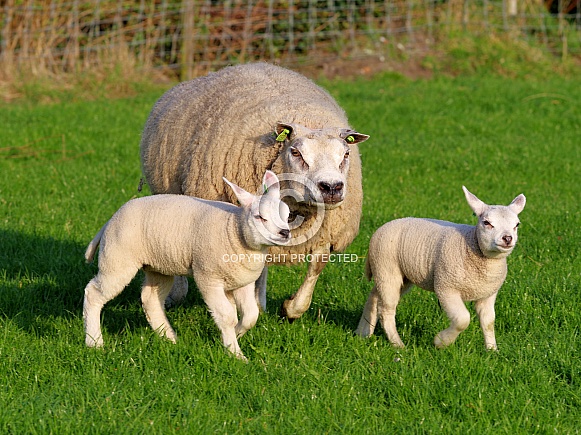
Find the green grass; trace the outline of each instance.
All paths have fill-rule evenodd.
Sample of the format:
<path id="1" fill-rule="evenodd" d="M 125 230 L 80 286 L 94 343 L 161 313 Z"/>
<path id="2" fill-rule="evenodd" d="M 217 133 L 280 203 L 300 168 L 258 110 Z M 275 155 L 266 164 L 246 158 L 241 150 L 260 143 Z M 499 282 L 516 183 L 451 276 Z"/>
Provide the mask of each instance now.
<path id="1" fill-rule="evenodd" d="M 247 365 L 228 356 L 220 344 L 218 333 L 198 294 L 191 292 L 185 304 L 168 313 L 180 340 L 176 346 L 162 340 L 150 330 L 139 302 L 139 278 L 103 310 L 104 351 L 85 349 L 82 319 L 83 288 L 96 271 L 96 265 L 85 265 L 82 254 L 91 238 L 119 206 L 137 194 L 140 172 L 138 145 L 142 126 L 159 92 L 124 100 L 3 106 L 0 115 L 0 429 L 4 433 L 167 433 L 175 432 L 198 433 L 577 433 L 581 416 L 580 353 L 581 314 L 579 208 L 581 81 L 561 78 L 539 81 L 480 76 L 413 81 L 386 74 L 373 80 L 324 83 L 349 114 L 352 125 L 372 138 L 361 146 L 365 195 L 361 233 L 348 251 L 364 258 L 371 233 L 387 220 L 405 216 L 423 216 L 474 224 L 475 220 L 461 192 L 462 183 L 487 203 L 508 203 L 521 192 L 527 196 L 518 246 L 509 259 L 509 274 L 496 302 L 498 353 L 486 352 L 476 317 L 452 347 L 437 352 L 432 345 L 433 336 L 448 324 L 433 294 L 415 289 L 402 299 L 397 315 L 398 329 L 407 349 L 393 350 L 381 332 L 366 341 L 352 336 L 371 286 L 363 277 L 363 261 L 329 264 L 320 279 L 310 311 L 291 325 L 274 314 L 301 282 L 305 267 L 271 269 L 268 291 L 268 311 L 239 343 L 250 361 Z"/>

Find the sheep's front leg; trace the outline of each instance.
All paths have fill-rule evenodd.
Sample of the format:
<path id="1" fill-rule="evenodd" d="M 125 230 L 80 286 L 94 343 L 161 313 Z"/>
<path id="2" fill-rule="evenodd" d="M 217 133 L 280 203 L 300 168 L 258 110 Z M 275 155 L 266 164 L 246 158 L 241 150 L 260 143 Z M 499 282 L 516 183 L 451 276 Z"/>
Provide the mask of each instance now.
<path id="1" fill-rule="evenodd" d="M 291 321 L 298 319 L 310 306 L 315 285 L 321 272 L 325 268 L 327 261 L 323 261 L 323 258 L 327 259 L 330 252 L 328 250 L 324 253 L 318 252 L 319 255 L 313 254 L 313 260 L 309 264 L 306 278 L 296 293 L 286 300 L 285 300 L 281 309 L 281 317 L 284 317 Z M 321 255 L 326 253 L 328 255 Z"/>
<path id="2" fill-rule="evenodd" d="M 254 282 L 244 287 L 237 289 L 232 292 L 236 305 L 240 315 L 240 318 L 235 328 L 237 338 L 242 336 L 256 324 L 259 314 L 259 308 L 255 299 Z"/>
<path id="3" fill-rule="evenodd" d="M 184 302 L 188 292 L 188 284 L 187 277 L 183 276 L 175 276 L 174 278 L 173 285 L 169 294 L 165 300 L 165 306 L 168 308 L 178 305 Z"/>
<path id="4" fill-rule="evenodd" d="M 266 313 L 266 292 L 267 282 L 268 268 L 269 267 L 265 266 L 259 278 L 255 284 L 255 292 L 256 302 L 261 312 Z"/>
<path id="5" fill-rule="evenodd" d="M 497 350 L 494 327 L 495 315 L 494 306 L 497 294 L 497 292 L 487 298 L 479 300 L 475 302 L 475 309 L 479 318 L 480 325 L 484 336 L 485 345 L 488 350 Z"/>
<path id="6" fill-rule="evenodd" d="M 238 322 L 236 308 L 231 302 L 225 292 L 223 286 L 210 286 L 197 283 L 203 298 L 217 326 L 220 331 L 223 345 L 233 354 L 239 359 L 246 360 L 239 346 L 236 335 L 236 327 Z M 255 304 L 254 294 L 254 290 L 251 286 L 252 298 Z"/>
<path id="7" fill-rule="evenodd" d="M 175 332 L 171 326 L 164 310 L 164 302 L 171 290 L 174 281 L 174 277 L 161 274 L 151 271 L 145 271 L 145 279 L 143 284 L 141 297 L 142 301 L 142 305 L 148 321 L 153 329 L 161 336 L 165 337 L 175 344 L 177 337 Z"/>
<path id="8" fill-rule="evenodd" d="M 454 293 L 452 294 L 438 294 L 439 301 L 443 309 L 446 313 L 451 323 L 449 327 L 436 335 L 434 342 L 436 348 L 440 349 L 448 346 L 453 343 L 461 332 L 467 328 L 470 322 L 470 314 L 464 302 L 459 294 Z"/>

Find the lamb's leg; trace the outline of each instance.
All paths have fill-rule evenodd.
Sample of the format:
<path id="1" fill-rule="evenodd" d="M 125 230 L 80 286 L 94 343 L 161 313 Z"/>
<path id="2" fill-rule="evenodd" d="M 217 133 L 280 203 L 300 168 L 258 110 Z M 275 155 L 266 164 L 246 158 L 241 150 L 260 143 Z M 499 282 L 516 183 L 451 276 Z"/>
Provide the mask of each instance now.
<path id="1" fill-rule="evenodd" d="M 494 305 L 497 293 L 495 293 L 487 298 L 479 300 L 475 302 L 475 309 L 478 315 L 485 342 L 486 348 L 490 350 L 497 350 L 494 327 L 495 315 Z"/>
<path id="2" fill-rule="evenodd" d="M 261 312 L 266 313 L 266 292 L 267 282 L 268 268 L 269 267 L 265 266 L 259 278 L 255 284 L 255 292 L 256 302 Z"/>
<path id="3" fill-rule="evenodd" d="M 175 332 L 171 326 L 164 310 L 164 302 L 171 290 L 174 281 L 174 277 L 161 274 L 151 271 L 145 271 L 145 278 L 141 296 L 143 308 L 146 315 L 147 319 L 151 326 L 160 336 L 165 337 L 176 344 L 177 337 Z"/>
<path id="4" fill-rule="evenodd" d="M 188 292 L 188 284 L 187 277 L 183 276 L 175 276 L 174 278 L 173 285 L 169 294 L 165 300 L 165 306 L 168 308 L 178 305 L 184 302 Z"/>
<path id="5" fill-rule="evenodd" d="M 128 285 L 137 272 L 138 267 L 129 267 L 124 270 L 118 271 L 113 271 L 106 275 L 100 272 L 86 285 L 83 307 L 83 313 L 85 332 L 85 342 L 88 347 L 103 347 L 103 341 L 100 324 L 100 314 L 103 307 L 106 303 L 122 292 L 124 288 Z"/>
<path id="6" fill-rule="evenodd" d="M 198 287 L 207 306 L 217 326 L 221 333 L 222 341 L 223 345 L 233 354 L 239 359 L 246 360 L 239 346 L 236 336 L 236 328 L 238 321 L 235 307 L 231 303 L 225 292 L 223 287 L 219 286 L 209 286 L 198 283 Z M 252 298 L 254 302 L 254 292 L 252 289 Z"/>
<path id="7" fill-rule="evenodd" d="M 375 276 L 375 283 L 374 292 L 376 292 L 378 301 L 376 308 L 384 331 L 389 341 L 394 347 L 403 348 L 405 346 L 398 333 L 396 327 L 396 310 L 402 293 L 403 281 L 403 277 L 397 272 L 392 272 L 386 273 L 387 277 Z M 375 319 L 370 319 L 377 321 L 377 314 Z"/>
<path id="8" fill-rule="evenodd" d="M 285 300 L 281 309 L 281 317 L 285 317 L 290 321 L 297 319 L 308 309 L 311 303 L 314 288 L 320 274 L 326 265 L 327 261 L 322 261 L 322 258 L 328 258 L 329 251 L 326 251 L 327 256 L 321 255 L 314 255 L 314 259 L 309 264 L 306 278 L 296 293 L 286 300 Z"/>
<path id="9" fill-rule="evenodd" d="M 434 342 L 436 348 L 443 348 L 453 343 L 461 332 L 467 328 L 470 322 L 470 314 L 459 294 L 454 293 L 444 295 L 438 294 L 439 301 L 443 309 L 446 313 L 451 323 L 449 327 L 436 335 Z"/>
<path id="10" fill-rule="evenodd" d="M 256 324 L 259 314 L 259 308 L 256 301 L 254 289 L 254 282 L 244 287 L 237 289 L 232 292 L 238 310 L 240 314 L 240 318 L 235 328 L 237 338 L 243 335 Z"/>
<path id="11" fill-rule="evenodd" d="M 355 332 L 358 335 L 362 337 L 367 337 L 373 334 L 378 320 L 378 310 L 379 296 L 377 292 L 375 285 L 370 293 L 368 298 L 364 307 L 363 313 L 361 317 L 357 328 Z"/>

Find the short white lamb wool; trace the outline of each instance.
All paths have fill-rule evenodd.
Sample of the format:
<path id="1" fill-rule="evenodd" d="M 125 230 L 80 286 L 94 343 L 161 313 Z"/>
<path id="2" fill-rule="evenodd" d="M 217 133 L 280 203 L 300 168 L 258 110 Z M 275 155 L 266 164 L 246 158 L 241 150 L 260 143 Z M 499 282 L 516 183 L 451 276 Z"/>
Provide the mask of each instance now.
<path id="1" fill-rule="evenodd" d="M 405 347 L 396 329 L 395 316 L 400 296 L 410 289 L 412 285 L 435 292 L 443 309 L 449 318 L 451 326 L 435 335 L 434 344 L 438 349 L 452 344 L 460 333 L 469 325 L 470 315 L 465 305 L 466 301 L 474 301 L 487 349 L 497 350 L 494 328 L 495 313 L 494 305 L 497 294 L 506 277 L 507 269 L 506 257 L 512 252 L 517 240 L 518 214 L 524 209 L 526 198 L 521 193 L 507 206 L 485 204 L 463 186 L 467 202 L 478 218 L 477 226 L 466 225 L 430 219 L 414 218 L 399 219 L 386 223 L 371 237 L 365 273 L 369 279 L 374 278 L 375 285 L 366 303 L 356 333 L 365 338 L 373 333 L 379 317 L 383 328 L 390 342 L 397 347 Z"/>
<path id="2" fill-rule="evenodd" d="M 281 201 L 279 180 L 273 172 L 267 170 L 262 181 L 266 192 L 261 197 L 251 194 L 224 179 L 231 187 L 240 203 L 240 207 L 225 202 L 211 201 L 180 195 L 156 195 L 131 200 L 121 207 L 103 227 L 89 245 L 84 257 L 90 262 L 100 244 L 98 274 L 86 285 L 83 311 L 86 343 L 90 347 L 102 347 L 103 341 L 100 325 L 100 313 L 104 305 L 120 293 L 140 269 L 144 269 L 145 277 L 141 298 L 146 316 L 153 329 L 173 342 L 177 341 L 176 334 L 170 325 L 164 310 L 164 302 L 172 287 L 174 276 L 192 276 L 221 333 L 224 346 L 239 358 L 245 359 L 236 339 L 255 325 L 259 314 L 254 284 L 263 270 L 268 246 L 288 244 L 291 236 L 288 222 L 289 210 L 287 205 Z M 241 260 L 229 261 L 234 256 Z M 238 321 L 237 310 L 241 313 Z"/>

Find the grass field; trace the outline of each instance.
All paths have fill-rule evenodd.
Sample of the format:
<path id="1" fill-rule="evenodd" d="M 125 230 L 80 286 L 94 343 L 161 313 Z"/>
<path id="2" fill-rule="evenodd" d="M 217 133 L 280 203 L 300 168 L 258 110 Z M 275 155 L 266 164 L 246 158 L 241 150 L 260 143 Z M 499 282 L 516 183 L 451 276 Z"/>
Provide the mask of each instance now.
<path id="1" fill-rule="evenodd" d="M 85 349 L 82 319 L 83 288 L 97 269 L 84 263 L 83 254 L 88 242 L 118 207 L 137 193 L 140 176 L 138 145 L 142 126 L 159 92 L 128 99 L 43 105 L 5 105 L 0 108 L 0 427 L 2 433 L 334 433 L 578 433 L 581 416 L 580 344 L 581 306 L 580 270 L 581 81 L 560 78 L 524 81 L 487 76 L 412 81 L 388 74 L 369 80 L 323 83 L 346 109 L 352 125 L 372 138 L 361 146 L 365 196 L 361 232 L 347 252 L 358 255 L 359 261 L 329 264 L 318 282 L 310 311 L 291 325 L 274 314 L 302 280 L 304 267 L 271 269 L 268 291 L 268 311 L 239 343 L 250 362 L 246 364 L 228 356 L 221 346 L 217 330 L 197 293 L 191 291 L 185 304 L 168 313 L 179 337 L 177 346 L 161 340 L 149 328 L 139 302 L 139 279 L 103 310 L 104 351 Z M 474 224 L 475 220 L 461 192 L 463 184 L 486 202 L 508 204 L 519 192 L 528 196 L 517 247 L 509 259 L 509 273 L 496 302 L 498 353 L 486 352 L 476 317 L 451 348 L 437 351 L 432 344 L 434 335 L 448 325 L 434 295 L 415 288 L 401 300 L 396 321 L 406 349 L 394 350 L 380 331 L 367 341 L 352 335 L 372 285 L 362 277 L 369 236 L 385 221 L 404 216 L 423 216 Z"/>

